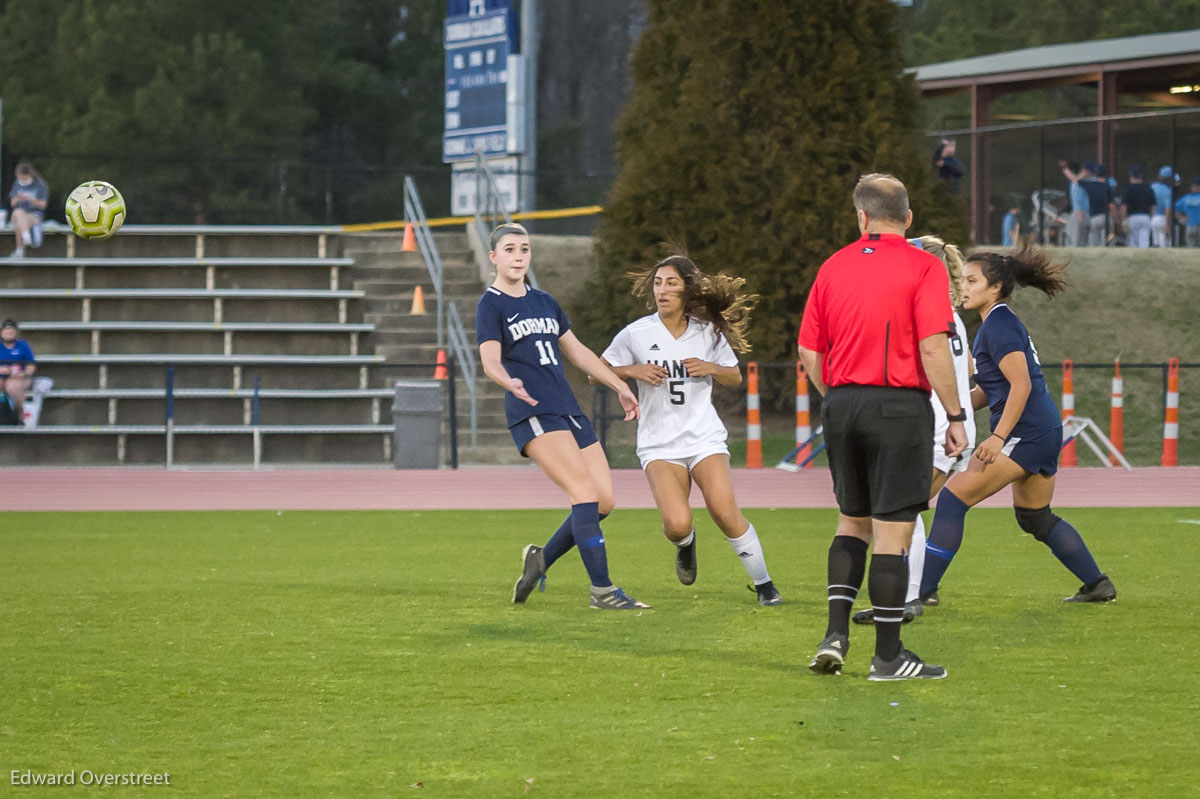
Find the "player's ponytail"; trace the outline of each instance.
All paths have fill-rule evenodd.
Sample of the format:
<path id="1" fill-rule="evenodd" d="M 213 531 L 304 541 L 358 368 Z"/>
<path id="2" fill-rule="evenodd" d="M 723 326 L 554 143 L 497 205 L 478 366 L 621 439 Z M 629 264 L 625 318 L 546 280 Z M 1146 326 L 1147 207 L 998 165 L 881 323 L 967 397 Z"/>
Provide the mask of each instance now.
<path id="1" fill-rule="evenodd" d="M 653 310 L 655 306 L 653 293 L 654 277 L 660 267 L 669 266 L 675 269 L 684 283 L 683 298 L 683 313 L 700 320 L 711 323 L 719 334 L 724 336 L 734 350 L 740 353 L 750 352 L 750 345 L 747 338 L 751 311 L 760 299 L 759 295 L 742 292 L 746 279 L 721 273 L 709 275 L 703 273 L 681 249 L 659 261 L 645 271 L 628 273 L 633 282 L 632 294 L 646 300 L 649 308 Z"/>
<path id="2" fill-rule="evenodd" d="M 946 267 L 949 279 L 951 300 L 954 307 L 961 306 L 963 299 L 962 279 L 964 264 L 964 257 L 960 249 L 955 245 L 944 242 L 941 238 L 931 235 L 926 235 L 913 240 L 920 245 L 922 249 L 938 257 Z"/>
<path id="3" fill-rule="evenodd" d="M 1009 298 L 1017 285 L 1035 288 L 1052 298 L 1063 291 L 1069 284 L 1066 279 L 1067 262 L 1054 262 L 1045 251 L 1024 244 L 1011 255 L 987 252 L 972 253 L 968 260 L 979 264 L 981 272 L 989 285 L 1001 285 L 1000 298 Z"/>

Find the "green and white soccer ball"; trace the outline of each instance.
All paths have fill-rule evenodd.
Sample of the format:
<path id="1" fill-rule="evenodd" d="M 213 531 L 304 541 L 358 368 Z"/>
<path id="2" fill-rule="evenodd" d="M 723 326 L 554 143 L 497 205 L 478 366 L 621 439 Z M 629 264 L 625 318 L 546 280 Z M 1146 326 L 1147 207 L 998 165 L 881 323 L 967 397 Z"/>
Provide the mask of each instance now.
<path id="1" fill-rule="evenodd" d="M 116 233 L 126 218 L 126 203 L 120 192 L 112 185 L 103 181 L 93 180 L 82 183 L 71 192 L 66 201 L 65 210 L 66 218 L 75 234 L 81 238 L 92 240 L 106 239 Z"/>

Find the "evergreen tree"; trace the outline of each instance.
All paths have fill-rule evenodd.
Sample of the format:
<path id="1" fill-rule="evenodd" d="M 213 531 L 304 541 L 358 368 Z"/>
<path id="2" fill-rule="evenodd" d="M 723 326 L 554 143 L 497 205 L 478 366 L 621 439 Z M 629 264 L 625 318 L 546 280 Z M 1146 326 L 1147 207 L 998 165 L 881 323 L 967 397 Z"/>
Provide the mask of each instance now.
<path id="1" fill-rule="evenodd" d="M 859 235 L 850 195 L 861 173 L 891 172 L 907 184 L 916 221 L 912 234 L 936 232 L 950 241 L 966 242 L 965 208 L 933 178 L 930 155 L 919 140 L 917 95 L 904 67 L 895 6 L 890 0 L 647 0 L 647 25 L 637 45 L 632 64 L 634 87 L 617 129 L 620 172 L 612 190 L 600 230 L 598 277 L 586 307 L 576 311 L 581 327 L 597 347 L 644 308 L 634 308 L 625 271 L 652 263 L 655 245 L 666 240 L 682 244 L 705 271 L 725 271 L 747 278 L 749 289 L 762 295 L 751 326 L 752 358 L 763 361 L 795 359 L 797 333 L 808 290 L 822 261 Z"/>

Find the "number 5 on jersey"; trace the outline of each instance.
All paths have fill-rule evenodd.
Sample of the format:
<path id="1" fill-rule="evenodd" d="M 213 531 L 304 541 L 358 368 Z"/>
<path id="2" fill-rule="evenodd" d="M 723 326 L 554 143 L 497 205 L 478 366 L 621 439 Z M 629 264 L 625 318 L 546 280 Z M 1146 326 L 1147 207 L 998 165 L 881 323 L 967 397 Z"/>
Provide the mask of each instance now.
<path id="1" fill-rule="evenodd" d="M 668 390 L 671 398 L 670 402 L 674 405 L 684 405 L 685 401 L 685 395 L 683 390 L 684 380 L 673 380 L 668 382 Z"/>
<path id="2" fill-rule="evenodd" d="M 556 355 L 550 342 L 536 340 L 535 343 L 539 352 L 539 365 L 559 365 Z"/>

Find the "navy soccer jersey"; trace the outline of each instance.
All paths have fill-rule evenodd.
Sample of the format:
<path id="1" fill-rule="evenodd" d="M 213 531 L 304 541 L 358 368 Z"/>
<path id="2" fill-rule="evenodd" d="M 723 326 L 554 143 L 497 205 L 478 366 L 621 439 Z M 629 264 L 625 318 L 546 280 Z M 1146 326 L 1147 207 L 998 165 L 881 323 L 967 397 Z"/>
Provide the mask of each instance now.
<path id="1" fill-rule="evenodd" d="M 573 416 L 583 415 L 564 373 L 558 338 L 570 329 L 569 320 L 553 297 L 547 293 L 527 286 L 524 297 L 512 297 L 492 287 L 487 289 L 477 304 L 476 317 L 477 344 L 492 340 L 500 341 L 502 364 L 510 376 L 523 380 L 525 390 L 539 403 L 532 406 L 507 392 L 505 396 L 505 410 L 509 428 L 535 415 L 550 414 Z"/>
<path id="2" fill-rule="evenodd" d="M 1004 411 L 1011 386 L 998 365 L 1008 353 L 1020 352 L 1024 354 L 1031 382 L 1030 396 L 1014 429 L 1008 432 L 1010 437 L 1033 438 L 1060 427 L 1061 421 L 1058 409 L 1046 386 L 1036 351 L 1027 330 L 1007 304 L 1001 303 L 992 308 L 978 330 L 972 347 L 976 368 L 975 380 L 984 392 L 991 412 L 990 427 L 994 431 Z"/>

